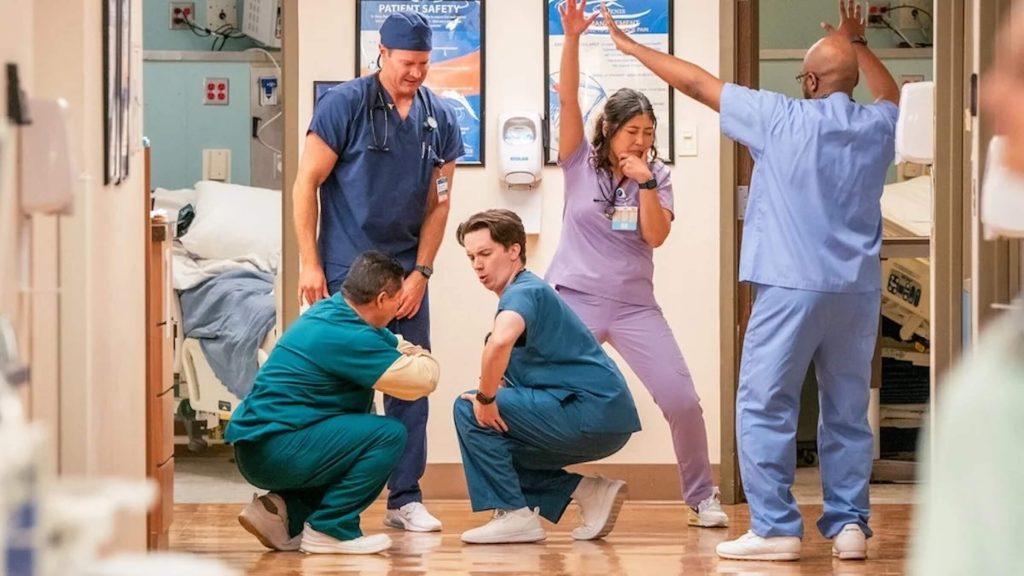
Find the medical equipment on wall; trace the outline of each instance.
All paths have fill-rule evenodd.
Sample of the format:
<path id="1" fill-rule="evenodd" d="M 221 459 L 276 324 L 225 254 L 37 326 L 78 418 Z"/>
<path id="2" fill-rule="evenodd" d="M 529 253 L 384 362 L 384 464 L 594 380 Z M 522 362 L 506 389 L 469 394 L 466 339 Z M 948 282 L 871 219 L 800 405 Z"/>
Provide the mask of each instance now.
<path id="1" fill-rule="evenodd" d="M 499 135 L 498 143 L 499 179 L 503 186 L 504 207 L 516 212 L 522 220 L 527 234 L 536 234 L 540 232 L 542 207 L 542 196 L 535 188 L 543 176 L 544 157 L 542 117 L 537 113 L 531 112 L 511 112 L 501 114 L 498 119 Z"/>
<path id="2" fill-rule="evenodd" d="M 522 186 L 531 187 L 542 179 L 543 155 L 542 125 L 540 114 L 528 112 L 503 113 L 499 118 L 499 176 L 508 186 Z"/>
<path id="3" fill-rule="evenodd" d="M 263 45 L 274 48 L 280 48 L 282 35 L 281 16 L 281 0 L 245 0 L 243 13 L 242 32 Z"/>
<path id="4" fill-rule="evenodd" d="M 68 104 L 64 99 L 48 100 L 31 98 L 32 123 L 21 127 L 21 208 L 26 213 L 69 214 L 72 206 L 75 171 L 74 164 L 70 151 Z"/>

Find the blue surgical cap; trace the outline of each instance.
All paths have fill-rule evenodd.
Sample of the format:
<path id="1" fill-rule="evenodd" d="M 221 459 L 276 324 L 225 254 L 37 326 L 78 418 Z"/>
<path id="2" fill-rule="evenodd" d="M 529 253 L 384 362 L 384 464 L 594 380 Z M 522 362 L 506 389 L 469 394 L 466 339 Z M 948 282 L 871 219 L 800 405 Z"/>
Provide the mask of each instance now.
<path id="1" fill-rule="evenodd" d="M 416 51 L 430 51 L 432 32 L 429 24 L 425 17 L 415 12 L 399 12 L 391 15 L 386 19 L 380 29 L 380 42 L 385 48 Z"/>

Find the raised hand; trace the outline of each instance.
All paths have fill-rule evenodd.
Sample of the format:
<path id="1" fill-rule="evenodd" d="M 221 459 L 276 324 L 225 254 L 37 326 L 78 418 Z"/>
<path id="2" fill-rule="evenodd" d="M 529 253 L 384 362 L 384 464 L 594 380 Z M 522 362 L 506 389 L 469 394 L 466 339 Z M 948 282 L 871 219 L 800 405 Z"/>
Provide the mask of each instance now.
<path id="1" fill-rule="evenodd" d="M 866 26 L 860 3 L 854 0 L 839 0 L 839 23 L 838 27 L 832 25 L 826 22 L 821 23 L 822 28 L 830 34 L 837 34 L 849 39 L 863 37 Z"/>
<path id="2" fill-rule="evenodd" d="M 596 19 L 598 15 L 596 11 L 588 17 L 585 17 L 586 0 L 580 0 L 579 4 L 574 0 L 567 0 L 559 4 L 558 8 L 565 36 L 573 36 L 577 37 L 582 35 Z"/>
<path id="3" fill-rule="evenodd" d="M 610 36 L 614 44 L 619 51 L 627 55 L 632 54 L 633 49 L 639 44 L 627 34 L 618 27 L 606 6 L 602 2 L 601 11 L 603 21 L 607 28 Z"/>

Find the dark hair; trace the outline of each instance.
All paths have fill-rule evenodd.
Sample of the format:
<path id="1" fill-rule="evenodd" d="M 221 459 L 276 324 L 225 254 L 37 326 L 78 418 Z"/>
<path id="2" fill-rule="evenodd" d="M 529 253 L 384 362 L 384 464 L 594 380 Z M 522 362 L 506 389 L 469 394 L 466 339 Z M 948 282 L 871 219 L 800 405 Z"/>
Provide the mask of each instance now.
<path id="1" fill-rule="evenodd" d="M 610 142 L 628 121 L 641 114 L 646 114 L 657 127 L 657 120 L 653 107 L 647 97 L 641 92 L 627 88 L 621 88 L 608 99 L 601 112 L 597 115 L 592 140 L 593 155 L 590 160 L 595 169 L 611 170 L 610 151 Z M 651 162 L 659 157 L 656 146 L 652 143 L 650 158 L 646 159 Z"/>
<path id="2" fill-rule="evenodd" d="M 368 250 L 357 257 L 351 266 L 341 288 L 345 298 L 358 305 L 366 304 L 373 301 L 382 292 L 392 295 L 401 288 L 404 277 L 404 269 L 397 259 L 380 251 Z"/>
<path id="3" fill-rule="evenodd" d="M 460 246 L 464 246 L 464 239 L 467 234 L 482 229 L 488 229 L 492 240 L 502 245 L 506 250 L 516 243 L 520 245 L 520 259 L 522 264 L 526 265 L 526 236 L 522 220 L 515 212 L 504 209 L 493 209 L 475 214 L 459 225 L 456 231 L 457 240 Z"/>

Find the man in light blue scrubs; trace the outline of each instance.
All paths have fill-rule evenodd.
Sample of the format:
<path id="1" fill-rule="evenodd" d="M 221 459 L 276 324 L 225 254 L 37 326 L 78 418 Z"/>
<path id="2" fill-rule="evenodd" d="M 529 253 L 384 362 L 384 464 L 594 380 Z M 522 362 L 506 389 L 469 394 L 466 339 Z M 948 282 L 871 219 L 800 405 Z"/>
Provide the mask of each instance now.
<path id="1" fill-rule="evenodd" d="M 371 248 L 395 255 L 407 271 L 397 317 L 387 328 L 416 345 L 430 349 L 427 283 L 444 233 L 456 159 L 463 154 L 463 143 L 453 110 L 423 83 L 428 71 L 432 37 L 430 23 L 418 12 L 394 13 L 381 25 L 380 72 L 349 81 L 329 91 L 317 104 L 307 136 L 294 187 L 295 220 L 301 263 L 298 297 L 301 303 L 312 303 L 338 291 L 355 256 Z M 386 526 L 414 531 L 439 531 L 442 524 L 423 507 L 419 480 L 426 468 L 427 399 L 410 402 L 384 395 L 385 412 L 403 422 L 409 434 L 405 450 L 388 483 L 389 493 Z"/>
<path id="2" fill-rule="evenodd" d="M 761 560 L 798 560 L 803 529 L 801 514 L 791 491 L 795 470 L 795 441 L 801 386 L 809 364 L 814 361 L 820 392 L 819 449 L 825 509 L 817 524 L 822 535 L 833 540 L 833 554 L 841 559 L 865 559 L 869 514 L 868 483 L 872 464 L 873 440 L 867 417 L 871 366 L 879 320 L 880 294 L 881 196 L 888 167 L 893 162 L 899 88 L 881 62 L 867 49 L 860 6 L 841 1 L 839 28 L 823 24 L 829 35 L 809 49 L 799 76 L 805 100 L 795 100 L 779 94 L 726 84 L 693 64 L 641 46 L 611 24 L 611 37 L 622 52 L 632 55 L 679 90 L 720 112 L 722 133 L 746 145 L 755 160 L 741 254 L 740 279 L 754 284 L 755 300 L 743 348 L 737 404 L 737 429 L 741 473 L 750 507 L 751 530 L 739 539 L 719 544 L 716 552 L 724 558 Z M 876 102 L 864 106 L 851 100 L 859 76 L 859 67 Z"/>
<path id="3" fill-rule="evenodd" d="M 598 477 L 585 477 L 563 470 L 565 466 L 601 459 L 617 452 L 640 427 L 634 401 L 622 375 L 583 322 L 546 282 L 526 269 L 526 235 L 520 218 L 509 210 L 490 210 L 471 216 L 456 232 L 482 285 L 499 296 L 498 311 L 483 350 L 479 388 L 456 400 L 454 415 L 473 511 L 493 510 L 489 523 L 463 533 L 462 541 L 472 544 L 522 543 L 542 540 L 547 536 L 537 515 L 557 523 L 571 500 L 578 502 L 583 523 L 571 532 L 575 540 L 599 539 L 610 533 L 626 495 L 625 482 Z"/>

